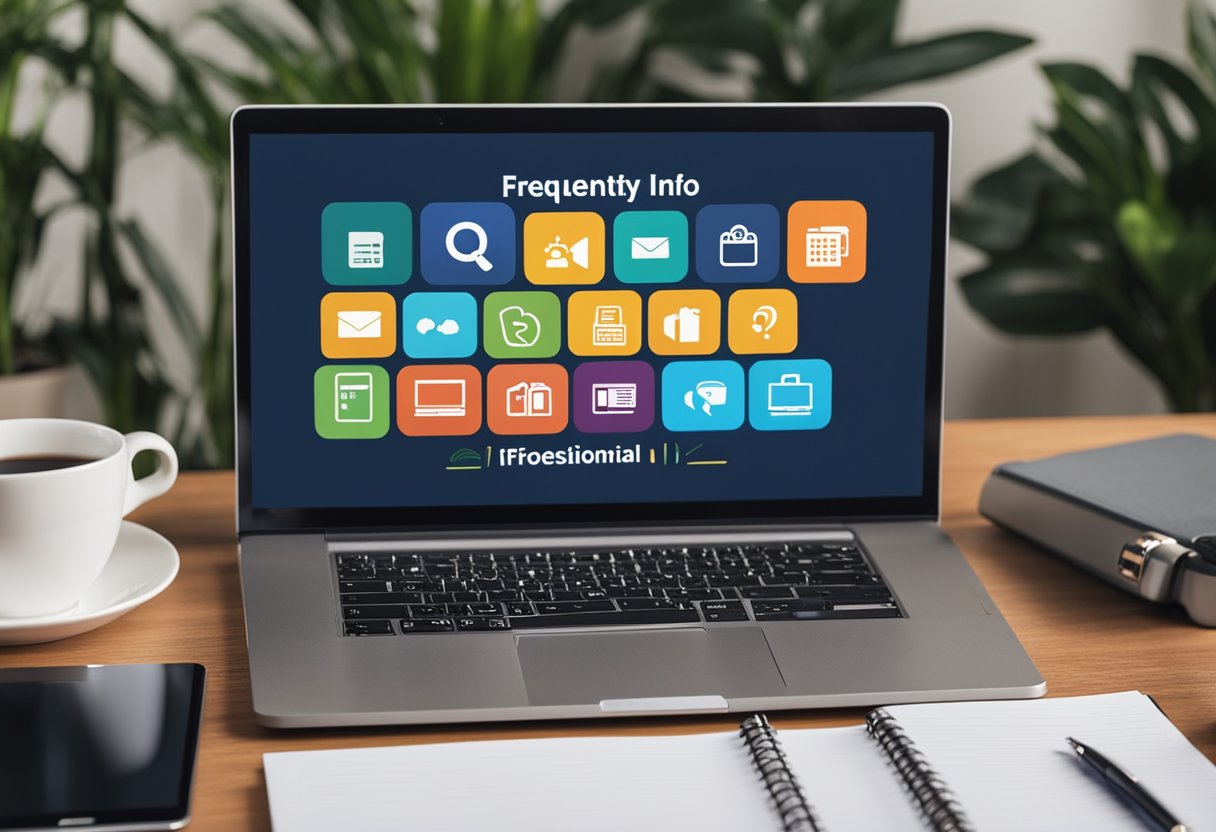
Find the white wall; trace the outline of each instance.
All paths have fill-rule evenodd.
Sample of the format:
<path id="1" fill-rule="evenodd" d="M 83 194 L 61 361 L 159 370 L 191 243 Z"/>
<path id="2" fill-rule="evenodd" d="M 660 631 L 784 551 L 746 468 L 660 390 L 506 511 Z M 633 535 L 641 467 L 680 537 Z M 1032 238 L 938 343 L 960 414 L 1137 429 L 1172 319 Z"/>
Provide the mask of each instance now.
<path id="1" fill-rule="evenodd" d="M 1076 60 L 1094 63 L 1124 79 L 1133 51 L 1148 50 L 1179 57 L 1183 54 L 1183 0 L 905 0 L 903 32 L 906 37 L 922 37 L 965 28 L 999 28 L 1033 35 L 1037 45 L 961 77 L 902 88 L 889 97 L 901 100 L 938 100 L 954 112 L 953 193 L 960 196 L 977 174 L 1020 153 L 1034 141 L 1034 126 L 1050 117 L 1048 91 L 1036 67 L 1039 61 Z M 1064 340 L 1011 339 L 994 332 L 965 305 L 952 280 L 981 262 L 975 252 L 952 242 L 947 316 L 946 413 L 951 417 L 1159 411 L 1164 405 L 1152 382 L 1103 334 Z M 205 294 L 205 254 L 212 222 L 202 178 L 175 147 L 150 147 L 129 166 L 121 183 L 121 207 L 138 218 L 162 245 L 186 281 L 188 294 L 202 312 Z M 37 280 L 21 305 L 42 314 L 74 308 L 78 295 L 80 217 L 66 216 L 51 227 Z M 69 158 L 80 159 L 86 137 L 86 112 L 78 102 L 68 102 L 54 113 L 50 132 Z M 123 63 L 132 74 L 161 84 L 167 69 L 134 38 L 123 40 Z M 149 324 L 183 383 L 189 383 L 188 362 L 177 346 L 167 316 L 157 310 Z M 150 0 L 141 4 L 148 14 L 166 24 L 179 24 L 208 0 L 164 4 Z M 96 406 L 78 391 L 72 408 L 80 415 L 94 415 Z M 201 31 L 192 43 L 214 55 L 220 41 Z M 252 4 L 276 13 L 276 0 L 248 0 Z"/>

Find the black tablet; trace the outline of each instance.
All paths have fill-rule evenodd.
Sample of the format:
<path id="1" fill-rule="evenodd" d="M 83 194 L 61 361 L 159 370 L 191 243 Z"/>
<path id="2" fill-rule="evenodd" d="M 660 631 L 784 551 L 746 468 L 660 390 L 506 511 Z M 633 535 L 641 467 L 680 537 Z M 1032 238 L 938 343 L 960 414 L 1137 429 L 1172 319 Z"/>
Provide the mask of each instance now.
<path id="1" fill-rule="evenodd" d="M 178 829 L 186 826 L 201 718 L 206 669 L 196 664 L 148 664 L 0 669 L 0 829 L 56 829 L 157 830 Z"/>

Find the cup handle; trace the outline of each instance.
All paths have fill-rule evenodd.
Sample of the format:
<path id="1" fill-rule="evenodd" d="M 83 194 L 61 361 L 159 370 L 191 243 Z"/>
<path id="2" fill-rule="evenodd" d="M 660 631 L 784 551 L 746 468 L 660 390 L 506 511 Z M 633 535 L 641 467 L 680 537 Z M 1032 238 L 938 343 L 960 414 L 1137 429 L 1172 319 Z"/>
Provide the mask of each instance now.
<path id="1" fill-rule="evenodd" d="M 125 434 L 124 441 L 127 451 L 127 467 L 128 481 L 124 500 L 123 515 L 127 515 L 142 504 L 167 492 L 175 482 L 178 471 L 178 460 L 175 450 L 167 440 L 155 433 L 142 431 Z M 153 451 L 160 459 L 158 468 L 152 473 L 138 480 L 133 477 L 132 462 L 137 453 L 147 450 Z"/>

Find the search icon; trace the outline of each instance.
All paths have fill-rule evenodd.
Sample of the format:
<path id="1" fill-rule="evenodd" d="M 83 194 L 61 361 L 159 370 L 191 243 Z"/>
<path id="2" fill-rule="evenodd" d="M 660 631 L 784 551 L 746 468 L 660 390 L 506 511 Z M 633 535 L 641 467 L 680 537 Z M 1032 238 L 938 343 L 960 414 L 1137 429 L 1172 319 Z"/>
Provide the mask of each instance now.
<path id="1" fill-rule="evenodd" d="M 484 255 L 488 247 L 488 238 L 485 230 L 480 224 L 470 221 L 462 221 L 451 226 L 446 235 L 445 243 L 448 254 L 456 261 L 468 263 L 476 263 L 483 272 L 489 272 L 494 266 Z M 471 251 L 463 251 L 456 246 L 456 236 L 462 231 L 470 231 L 476 236 L 476 244 Z"/>

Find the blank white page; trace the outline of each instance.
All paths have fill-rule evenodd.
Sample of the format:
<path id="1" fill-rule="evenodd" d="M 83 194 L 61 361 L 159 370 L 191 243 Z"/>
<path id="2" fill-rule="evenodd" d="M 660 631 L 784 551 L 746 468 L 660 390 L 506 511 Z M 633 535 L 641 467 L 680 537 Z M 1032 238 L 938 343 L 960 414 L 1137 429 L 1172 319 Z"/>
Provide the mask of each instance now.
<path id="1" fill-rule="evenodd" d="M 823 826 L 829 832 L 855 832 L 859 830 L 883 830 L 887 832 L 927 829 L 910 796 L 903 789 L 902 782 L 864 726 L 827 729 L 779 730 L 778 734 L 790 765 Z"/>
<path id="2" fill-rule="evenodd" d="M 465 742 L 350 750 L 267 753 L 264 761 L 273 827 L 278 832 L 310 832 L 402 830 L 494 830 L 498 832 L 543 832 L 547 830 L 695 829 L 699 832 L 777 831 L 781 825 L 741 739 L 733 732 L 672 737 L 637 737 Z"/>
<path id="3" fill-rule="evenodd" d="M 1131 773 L 1191 830 L 1216 830 L 1216 768 L 1170 722 L 1148 697 L 1134 691 L 1103 695 L 1028 701 L 963 703 L 896 706 L 887 709 L 951 789 L 975 827 L 986 832 L 1037 830 L 1089 830 L 1145 832 L 1147 826 L 1099 779 L 1090 775 L 1064 740 L 1068 735 L 1088 744 Z"/>

